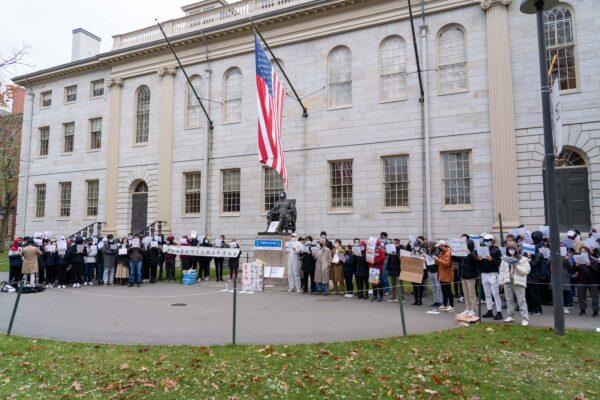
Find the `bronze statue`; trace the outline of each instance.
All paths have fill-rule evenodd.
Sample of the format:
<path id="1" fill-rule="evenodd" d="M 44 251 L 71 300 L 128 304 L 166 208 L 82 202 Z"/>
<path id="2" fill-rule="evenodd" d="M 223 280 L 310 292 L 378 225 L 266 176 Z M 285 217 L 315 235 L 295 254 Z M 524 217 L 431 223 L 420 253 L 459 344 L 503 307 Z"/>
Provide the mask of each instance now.
<path id="1" fill-rule="evenodd" d="M 279 221 L 276 230 L 277 233 L 288 233 L 289 229 L 294 233 L 296 229 L 296 216 L 297 216 L 295 204 L 296 200 L 294 199 L 287 199 L 285 192 L 281 192 L 274 206 L 267 214 L 267 222 L 268 220 L 267 231 L 272 221 Z"/>

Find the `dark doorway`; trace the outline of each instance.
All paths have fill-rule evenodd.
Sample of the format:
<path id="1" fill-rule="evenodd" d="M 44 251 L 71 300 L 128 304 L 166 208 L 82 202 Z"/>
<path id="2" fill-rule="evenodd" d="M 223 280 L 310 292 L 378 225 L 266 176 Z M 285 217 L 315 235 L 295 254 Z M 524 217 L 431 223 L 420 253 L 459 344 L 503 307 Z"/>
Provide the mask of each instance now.
<path id="1" fill-rule="evenodd" d="M 147 225 L 147 212 L 148 194 L 148 190 L 147 186 L 145 182 L 141 181 L 135 187 L 132 196 L 131 225 L 131 231 L 135 234 L 145 229 Z"/>
<path id="2" fill-rule="evenodd" d="M 575 152 L 568 150 L 564 150 L 556 160 L 556 174 L 557 196 L 559 219 L 559 229 L 563 232 L 572 228 L 577 229 L 582 232 L 586 232 L 590 229 L 591 223 L 588 180 L 588 172 L 583 159 L 580 155 Z"/>

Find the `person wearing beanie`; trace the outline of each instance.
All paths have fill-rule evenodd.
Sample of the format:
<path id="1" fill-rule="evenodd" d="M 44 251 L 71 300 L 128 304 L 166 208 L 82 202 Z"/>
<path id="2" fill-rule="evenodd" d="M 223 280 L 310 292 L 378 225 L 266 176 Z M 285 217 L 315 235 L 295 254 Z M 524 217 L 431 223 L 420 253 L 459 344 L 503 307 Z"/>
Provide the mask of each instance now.
<path id="1" fill-rule="evenodd" d="M 69 264 L 71 264 L 72 270 L 72 278 L 73 288 L 79 288 L 83 282 L 83 272 L 84 256 L 85 248 L 84 241 L 82 237 L 77 237 L 74 244 L 71 244 L 67 251 L 66 257 Z"/>
<path id="2" fill-rule="evenodd" d="M 22 269 L 23 261 L 22 256 L 21 239 L 16 237 L 13 241 L 13 245 L 9 249 L 8 253 L 9 261 L 9 283 L 13 284 L 12 283 L 20 281 L 22 277 Z"/>
<path id="3" fill-rule="evenodd" d="M 116 268 L 116 264 L 118 251 L 118 243 L 113 242 L 113 234 L 108 234 L 106 240 L 102 246 L 103 262 L 103 274 L 102 279 L 104 286 L 111 285 L 114 283 L 114 277 Z"/>
<path id="4" fill-rule="evenodd" d="M 483 258 L 478 255 L 479 265 L 479 269 L 481 273 L 481 280 L 484 291 L 487 311 L 481 318 L 494 318 L 494 320 L 502 320 L 501 308 L 502 304 L 499 289 L 498 274 L 502 256 L 500 250 L 494 243 L 494 237 L 490 234 L 483 235 L 482 246 L 489 247 L 489 256 Z M 496 313 L 494 316 L 493 309 L 494 304 L 496 308 Z"/>
<path id="5" fill-rule="evenodd" d="M 176 254 L 171 253 L 167 252 L 165 255 L 165 262 L 166 280 L 170 282 L 175 281 L 175 270 Z M 167 238 L 167 246 L 174 246 L 175 244 L 174 240 L 174 236 L 170 235 Z"/>

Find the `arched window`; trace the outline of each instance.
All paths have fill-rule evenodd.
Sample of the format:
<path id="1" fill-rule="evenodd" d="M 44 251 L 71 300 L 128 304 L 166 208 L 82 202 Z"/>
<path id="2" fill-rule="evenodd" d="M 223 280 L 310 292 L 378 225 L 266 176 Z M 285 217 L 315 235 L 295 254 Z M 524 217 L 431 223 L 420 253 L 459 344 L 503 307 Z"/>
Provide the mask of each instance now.
<path id="1" fill-rule="evenodd" d="M 467 88 L 467 66 L 465 36 L 463 28 L 457 25 L 450 25 L 442 29 L 438 36 L 438 93 L 443 94 L 466 90 Z"/>
<path id="2" fill-rule="evenodd" d="M 340 106 L 347 106 L 352 104 L 352 84 L 351 61 L 351 52 L 346 46 L 341 46 L 334 49 L 330 52 L 328 57 L 329 73 L 329 105 L 333 107 Z"/>
<path id="3" fill-rule="evenodd" d="M 237 68 L 232 68 L 225 74 L 224 91 L 224 122 L 237 122 L 241 121 L 242 109 L 242 76 L 241 71 Z"/>
<path id="4" fill-rule="evenodd" d="M 553 58 L 556 56 L 556 63 L 553 68 L 551 79 L 553 83 L 558 78 L 561 90 L 575 89 L 577 85 L 575 59 L 575 47 L 573 31 L 573 24 L 572 11 L 568 8 L 562 5 L 559 5 L 545 12 L 545 36 L 547 51 L 546 56 L 548 69 Z"/>
<path id="5" fill-rule="evenodd" d="M 135 143 L 143 143 L 148 141 L 149 123 L 150 95 L 150 89 L 144 85 L 138 88 L 136 98 L 136 130 Z"/>
<path id="6" fill-rule="evenodd" d="M 148 192 L 148 188 L 146 183 L 143 181 L 139 181 L 136 185 L 134 189 L 134 193 L 146 193 Z"/>
<path id="7" fill-rule="evenodd" d="M 200 105 L 192 89 L 189 84 L 186 87 L 187 94 L 186 103 L 186 128 L 196 128 L 201 126 L 202 118 L 203 113 Z M 204 91 L 203 80 L 201 76 L 195 75 L 190 78 L 190 80 L 199 97 L 202 98 Z"/>
<path id="8" fill-rule="evenodd" d="M 406 96 L 405 92 L 406 84 L 406 52 L 404 39 L 399 36 L 390 36 L 382 41 L 379 51 L 380 53 L 380 89 L 381 101 L 389 101 L 402 99 Z"/>
<path id="9" fill-rule="evenodd" d="M 585 161 L 581 155 L 575 151 L 566 149 L 561 152 L 559 156 L 555 158 L 555 167 L 565 167 L 586 166 Z"/>

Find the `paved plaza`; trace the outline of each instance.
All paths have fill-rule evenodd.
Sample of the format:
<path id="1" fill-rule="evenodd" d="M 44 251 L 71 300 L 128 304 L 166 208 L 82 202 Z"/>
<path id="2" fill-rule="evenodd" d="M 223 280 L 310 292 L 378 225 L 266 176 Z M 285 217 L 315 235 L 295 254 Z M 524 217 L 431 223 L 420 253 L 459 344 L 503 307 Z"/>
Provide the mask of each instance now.
<path id="1" fill-rule="evenodd" d="M 209 282 L 190 286 L 171 283 L 146 284 L 140 288 L 114 287 L 86 287 L 78 289 L 49 289 L 42 293 L 22 295 L 13 330 L 14 334 L 32 337 L 86 342 L 119 343 L 218 345 L 231 343 L 233 293 L 225 291 L 225 284 Z M 324 297 L 283 292 L 274 288 L 267 288 L 268 292 L 238 295 L 237 342 L 247 344 L 284 344 L 329 342 L 402 335 L 399 303 L 378 303 L 332 295 Z M 409 335 L 457 327 L 453 313 L 428 314 L 431 308 L 412 306 L 412 296 L 408 295 L 405 307 Z M 596 330 L 600 325 L 600 318 L 576 316 L 574 309 L 574 314 L 566 315 L 567 328 Z M 0 330 L 6 332 L 16 294 L 0 293 Z M 532 326 L 552 326 L 552 309 L 545 308 L 543 316 L 531 317 Z M 462 312 L 462 304 L 457 302 L 457 310 Z M 6 274 L 0 274 L 0 280 L 6 280 Z M 172 306 L 183 302 L 186 306 Z"/>

